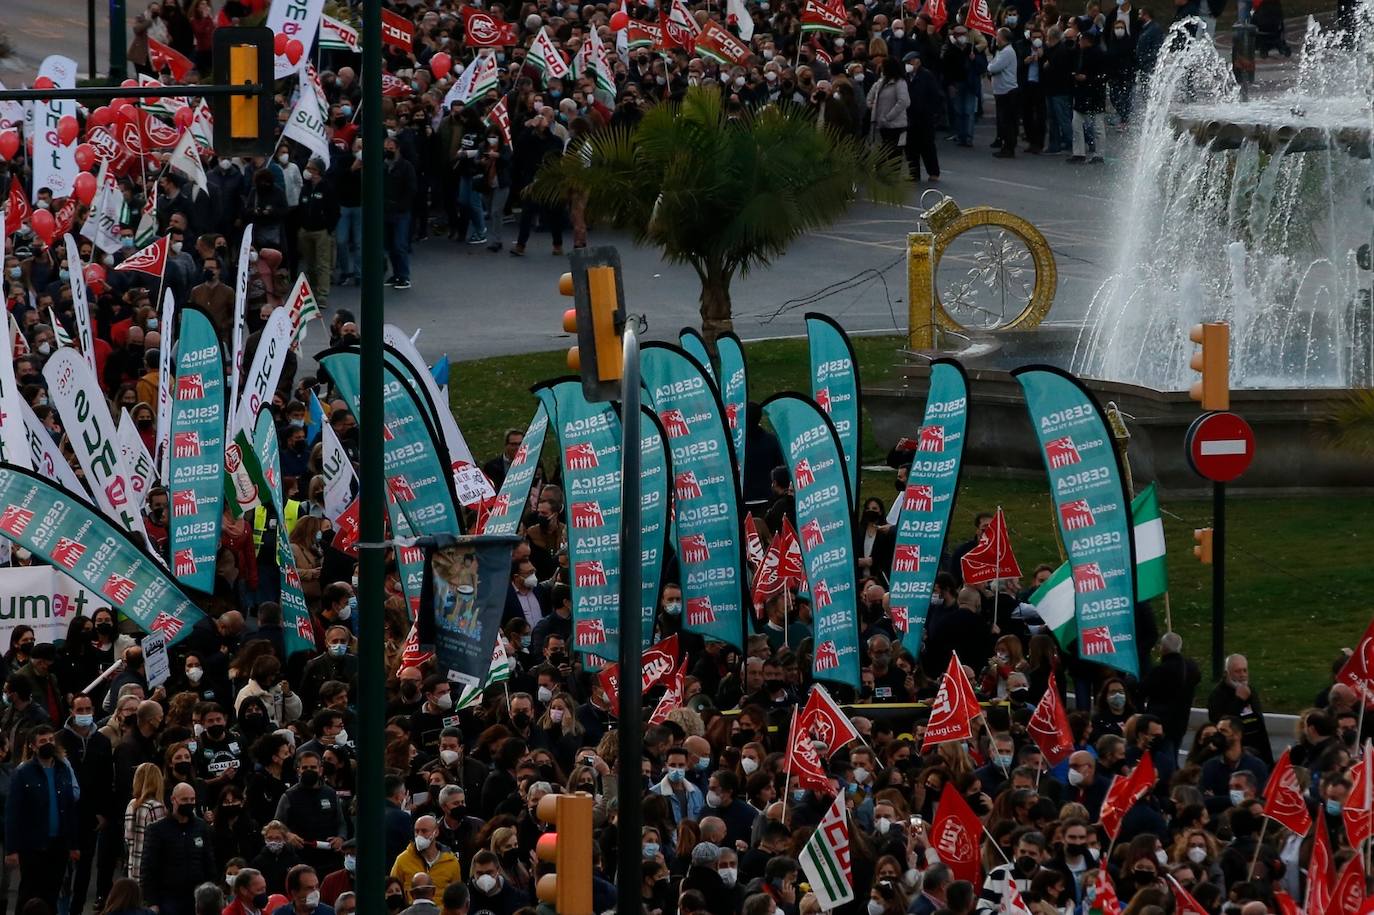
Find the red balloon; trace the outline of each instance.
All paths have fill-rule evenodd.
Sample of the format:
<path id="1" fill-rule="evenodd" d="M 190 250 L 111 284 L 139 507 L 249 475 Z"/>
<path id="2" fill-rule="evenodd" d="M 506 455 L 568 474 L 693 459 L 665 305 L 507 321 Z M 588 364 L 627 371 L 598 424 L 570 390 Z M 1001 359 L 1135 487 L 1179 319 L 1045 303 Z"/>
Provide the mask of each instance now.
<path id="1" fill-rule="evenodd" d="M 194 111 L 189 107 L 183 107 L 177 111 L 174 117 L 175 124 L 180 128 L 189 129 L 194 119 Z"/>
<path id="2" fill-rule="evenodd" d="M 287 42 L 285 50 L 285 55 L 290 63 L 294 65 L 299 62 L 304 53 L 304 47 L 301 41 L 297 39 L 292 39 Z"/>
<path id="3" fill-rule="evenodd" d="M 97 188 L 96 179 L 94 175 L 84 170 L 74 180 L 72 193 L 81 204 L 88 205 L 93 201 Z"/>
<path id="4" fill-rule="evenodd" d="M 51 78 L 46 76 L 40 76 L 35 81 L 33 85 L 33 89 L 49 89 L 54 88 L 55 84 Z"/>
<path id="5" fill-rule="evenodd" d="M 93 292 L 98 295 L 105 291 L 107 274 L 104 266 L 98 263 L 91 263 L 84 268 L 83 273 L 87 287 Z"/>
<path id="6" fill-rule="evenodd" d="M 96 154 L 94 149 L 89 143 L 83 143 L 78 145 L 74 151 L 74 159 L 79 168 L 83 171 L 89 171 L 96 163 Z"/>
<path id="7" fill-rule="evenodd" d="M 57 129 L 57 135 L 60 143 L 65 146 L 71 144 L 77 137 L 80 131 L 79 124 L 75 116 L 67 115 L 60 118 Z"/>
<path id="8" fill-rule="evenodd" d="M 442 79 L 451 71 L 452 61 L 450 55 L 444 52 L 439 52 L 432 56 L 429 62 L 429 68 L 436 79 Z"/>
<path id="9" fill-rule="evenodd" d="M 279 33 L 274 36 L 274 51 L 277 56 L 285 55 L 287 48 L 287 44 L 290 39 L 285 34 Z"/>
<path id="10" fill-rule="evenodd" d="M 19 134 L 15 131 L 6 131 L 0 134 L 0 158 L 7 160 L 11 160 L 16 154 L 20 147 L 20 139 Z"/>
<path id="11" fill-rule="evenodd" d="M 610 27 L 615 33 L 624 30 L 629 25 L 629 16 L 625 11 L 619 10 L 611 15 L 609 22 Z"/>
<path id="12" fill-rule="evenodd" d="M 39 209 L 33 211 L 31 218 L 31 226 L 35 234 L 46 244 L 50 244 L 55 230 L 55 224 L 53 215 L 49 210 Z"/>
<path id="13" fill-rule="evenodd" d="M 99 127 L 105 127 L 113 122 L 113 109 L 108 106 L 99 106 L 92 111 L 88 117 L 88 128 Z"/>
<path id="14" fill-rule="evenodd" d="M 121 87 L 137 87 L 139 84 L 139 80 L 132 78 L 125 78 L 121 83 Z"/>

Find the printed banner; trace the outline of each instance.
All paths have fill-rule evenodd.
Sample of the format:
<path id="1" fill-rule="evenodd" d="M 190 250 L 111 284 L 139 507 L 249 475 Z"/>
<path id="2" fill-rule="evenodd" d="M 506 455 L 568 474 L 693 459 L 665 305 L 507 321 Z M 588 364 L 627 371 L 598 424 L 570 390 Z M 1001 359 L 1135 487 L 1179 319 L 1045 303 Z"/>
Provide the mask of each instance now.
<path id="1" fill-rule="evenodd" d="M 732 445 L 742 492 L 745 466 L 748 391 L 746 361 L 741 340 L 731 332 L 717 338 L 716 344 L 720 367 L 718 387 L 731 437 Z"/>
<path id="2" fill-rule="evenodd" d="M 191 306 L 182 309 L 174 388 L 172 387 L 169 459 L 170 548 L 175 576 L 182 585 L 207 593 L 213 592 L 222 513 L 223 490 L 221 457 L 224 452 L 225 387 L 223 361 L 215 327 L 206 313 Z"/>
<path id="3" fill-rule="evenodd" d="M 682 350 L 698 362 L 701 366 L 706 376 L 715 385 L 717 381 L 707 345 L 701 334 L 693 328 L 684 326 L 679 335 L 679 344 Z"/>
<path id="4" fill-rule="evenodd" d="M 49 358 L 44 370 L 50 396 L 59 413 L 90 489 L 102 511 L 125 530 L 135 534 L 140 545 L 146 545 L 147 539 L 142 517 L 134 501 L 128 471 L 119 452 L 114 424 L 95 377 L 81 354 L 72 348 L 61 348 Z"/>
<path id="5" fill-rule="evenodd" d="M 58 125 L 64 116 L 78 117 L 78 105 L 74 99 L 51 98 L 31 102 L 32 130 L 26 130 L 26 135 L 33 141 L 31 201 L 37 203 L 40 188 L 49 188 L 54 199 L 65 198 L 72 194 L 74 183 L 80 171 L 74 159 L 76 144 L 63 145 L 58 136 Z M 37 77 L 51 79 L 57 89 L 74 89 L 78 65 L 73 59 L 53 54 L 42 61 Z"/>
<path id="6" fill-rule="evenodd" d="M 432 424 L 439 430 L 451 464 L 455 490 L 460 504 L 466 507 L 475 507 L 483 501 L 494 498 L 496 494 L 474 457 L 454 417 L 447 397 L 440 390 L 436 381 L 412 341 L 396 325 L 385 325 L 384 330 L 384 343 L 388 348 L 386 360 L 401 376 L 412 380 L 411 391 L 426 410 Z"/>
<path id="7" fill-rule="evenodd" d="M 806 317 L 812 380 L 812 396 L 817 405 L 830 417 L 840 441 L 851 498 L 857 500 L 859 491 L 861 432 L 860 387 L 857 363 L 849 337 L 834 319 L 824 314 L 808 313 Z"/>
<path id="8" fill-rule="evenodd" d="M 334 521 L 346 510 L 355 497 L 353 484 L 356 479 L 356 473 L 348 456 L 330 424 L 322 425 L 322 439 L 321 462 L 325 480 L 324 501 L 325 516 Z"/>
<path id="9" fill-rule="evenodd" d="M 574 626 L 573 643 L 576 652 L 614 662 L 619 652 L 620 521 L 621 515 L 621 422 L 610 403 L 589 403 L 583 395 L 580 381 L 565 380 L 535 387 L 535 392 L 554 425 L 562 466 L 567 505 L 566 515 Z"/>
<path id="10" fill-rule="evenodd" d="M 88 491 L 61 453 L 57 443 L 26 402 L 21 400 L 19 414 L 22 418 L 23 430 L 26 442 L 26 451 L 18 456 L 23 460 L 11 462 L 17 466 L 37 470 L 41 477 L 57 483 L 63 490 L 89 499 Z"/>
<path id="11" fill-rule="evenodd" d="M 967 425 L 967 379 L 961 366 L 953 360 L 941 359 L 932 363 L 928 396 L 923 420 L 916 438 L 916 448 L 905 489 L 900 498 L 890 584 L 890 615 L 903 647 L 918 657 L 947 532 L 950 514 L 957 489 Z"/>
<path id="12" fill-rule="evenodd" d="M 111 172 L 109 159 L 101 158 L 97 180 L 97 192 L 86 219 L 81 226 L 80 234 L 91 241 L 95 247 L 107 254 L 114 254 L 122 249 L 120 234 L 120 219 L 124 200 L 116 178 Z"/>
<path id="13" fill-rule="evenodd" d="M 641 407 L 641 464 L 640 468 L 641 506 L 640 522 L 642 567 L 641 576 L 642 611 L 641 632 L 642 648 L 647 649 L 653 643 L 654 627 L 663 568 L 668 542 L 671 468 L 662 430 L 652 409 Z"/>
<path id="14" fill-rule="evenodd" d="M 356 53 L 360 51 L 360 39 L 358 31 L 351 26 L 343 22 L 332 18 L 327 15 L 322 15 L 321 19 L 319 40 L 321 49 L 351 51 Z"/>
<path id="15" fill-rule="evenodd" d="M 681 567 L 685 630 L 742 649 L 746 587 L 743 571 L 741 512 L 735 462 L 719 396 L 700 363 L 675 346 L 651 342 L 643 348 L 642 369 L 644 385 L 670 447 L 670 456 L 674 477 L 674 534 Z"/>
<path id="16" fill-rule="evenodd" d="M 36 565 L 25 567 L 0 568 L 0 639 L 7 645 L 14 629 L 21 625 L 32 626 L 36 642 L 59 642 L 66 638 L 66 632 L 72 618 L 78 614 L 90 616 L 97 607 L 109 605 L 104 598 L 48 565 Z"/>
<path id="17" fill-rule="evenodd" d="M 116 429 L 116 439 L 124 465 L 129 471 L 129 483 L 136 509 L 141 511 L 145 503 L 148 489 L 153 485 L 156 472 L 152 459 L 127 408 L 121 410 L 121 417 Z"/>
<path id="18" fill-rule="evenodd" d="M 90 367 L 93 376 L 100 377 L 96 363 L 86 282 L 78 245 L 74 237 L 69 232 L 64 237 L 73 307 L 76 320 L 76 330 L 78 344 Z"/>
<path id="19" fill-rule="evenodd" d="M 549 423 L 544 404 L 540 402 L 504 479 L 501 490 L 497 495 L 487 517 L 482 534 L 515 536 L 528 502 L 530 489 L 539 466 L 539 460 Z"/>
<path id="20" fill-rule="evenodd" d="M 143 549 L 143 537 L 115 527 L 94 508 L 77 497 L 61 491 L 34 472 L 6 465 L 0 468 L 0 535 L 26 548 L 102 596 L 101 602 L 117 608 L 147 632 L 160 631 L 167 635 L 171 645 L 182 639 L 203 615 Z"/>
<path id="21" fill-rule="evenodd" d="M 1082 657 L 1134 675 L 1138 673 L 1134 620 L 1134 551 L 1129 505 L 1118 460 L 1103 413 L 1094 396 L 1072 375 L 1049 366 L 1029 366 L 1012 371 L 1023 389 L 1047 469 L 1061 537 L 1069 555 L 1079 636 L 1078 653 Z"/>
<path id="22" fill-rule="evenodd" d="M 0 463 L 7 463 L 28 468 L 33 467 L 28 456 L 30 451 L 26 442 L 24 427 L 20 420 L 21 409 L 27 409 L 31 416 L 32 411 L 27 402 L 20 394 L 16 376 L 14 359 L 19 355 L 12 345 L 10 358 L 0 358 Z M 3 255 L 4 240 L 0 238 L 0 255 Z M 12 334 L 12 340 L 18 340 L 21 336 Z M 12 313 L 8 317 L 10 322 L 14 321 Z M 12 333 L 15 327 L 11 324 Z"/>
<path id="23" fill-rule="evenodd" d="M 292 342 L 291 317 L 285 308 L 274 309 L 261 332 L 251 367 L 245 378 L 245 387 L 237 403 L 236 413 L 235 432 L 244 431 L 251 433 L 255 427 L 256 419 L 263 407 L 271 403 Z"/>
<path id="24" fill-rule="evenodd" d="M 419 621 L 432 620 L 434 646 L 439 669 L 447 672 L 448 679 L 462 687 L 455 706 L 461 706 L 472 691 L 480 690 L 490 672 L 510 578 L 511 554 L 516 537 L 470 537 L 459 545 L 426 551 L 424 562 L 424 584 Z"/>
<path id="25" fill-rule="evenodd" d="M 263 409 L 258 416 L 254 430 L 254 450 L 262 471 L 267 490 L 266 510 L 276 517 L 275 538 L 278 558 L 279 580 L 279 599 L 287 658 L 299 651 L 315 652 L 316 646 L 313 627 L 285 521 L 285 500 L 283 495 L 278 436 L 273 415 L 270 410 Z"/>
<path id="26" fill-rule="evenodd" d="M 797 394 L 779 394 L 764 402 L 763 411 L 777 434 L 793 476 L 798 532 L 811 593 L 814 634 L 813 672 L 816 679 L 842 683 L 860 689 L 859 637 L 850 496 L 838 436 L 832 422 L 815 403 Z"/>
<path id="27" fill-rule="evenodd" d="M 282 132 L 282 138 L 294 140 L 325 161 L 329 160 L 329 141 L 326 131 L 326 114 L 316 94 L 302 77 L 300 90 L 287 122 Z"/>
<path id="28" fill-rule="evenodd" d="M 171 289 L 165 290 L 159 326 L 162 330 L 160 337 L 158 391 L 158 403 L 156 407 L 156 424 L 155 447 L 160 452 L 155 455 L 157 476 L 165 485 L 169 475 L 169 460 L 168 445 L 170 438 L 171 409 L 172 359 L 174 347 L 173 329 L 176 304 Z"/>
<path id="29" fill-rule="evenodd" d="M 237 409 L 243 366 L 242 357 L 246 318 L 245 310 L 248 284 L 248 273 L 252 255 L 253 223 L 248 223 L 242 238 L 236 274 L 234 313 L 231 320 L 232 336 L 229 356 L 231 364 L 230 384 L 225 395 L 225 406 L 230 425 L 226 430 L 226 440 L 232 440 L 237 432 Z"/>
<path id="30" fill-rule="evenodd" d="M 325 0 L 273 0 L 265 24 L 276 35 L 284 35 L 288 38 L 300 41 L 303 49 L 301 57 L 293 64 L 285 54 L 275 55 L 275 66 L 274 79 L 280 80 L 297 72 L 301 60 L 308 60 L 311 56 L 311 50 L 317 35 Z"/>

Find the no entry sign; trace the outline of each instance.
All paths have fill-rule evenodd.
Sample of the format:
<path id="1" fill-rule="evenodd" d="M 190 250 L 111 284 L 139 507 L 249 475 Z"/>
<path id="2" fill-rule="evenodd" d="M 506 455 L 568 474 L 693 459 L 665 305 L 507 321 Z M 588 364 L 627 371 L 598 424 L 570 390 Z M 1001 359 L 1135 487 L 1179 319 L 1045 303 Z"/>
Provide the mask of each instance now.
<path id="1" fill-rule="evenodd" d="M 1200 475 L 1215 482 L 1226 483 L 1238 478 L 1249 466 L 1254 456 L 1255 444 L 1253 430 L 1241 416 L 1228 412 L 1214 412 L 1200 416 L 1189 428 L 1186 438 L 1187 453 L 1192 468 Z"/>

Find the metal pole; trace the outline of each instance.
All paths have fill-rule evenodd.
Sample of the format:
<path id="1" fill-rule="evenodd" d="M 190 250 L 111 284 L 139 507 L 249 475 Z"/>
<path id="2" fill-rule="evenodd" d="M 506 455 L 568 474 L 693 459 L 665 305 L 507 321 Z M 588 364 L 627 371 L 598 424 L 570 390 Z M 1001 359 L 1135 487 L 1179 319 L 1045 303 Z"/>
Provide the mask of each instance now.
<path id="1" fill-rule="evenodd" d="M 357 889 L 359 912 L 384 912 L 384 881 L 393 863 L 385 859 L 384 801 L 380 790 L 384 774 L 385 674 L 384 661 L 384 550 L 386 506 L 384 491 L 383 395 L 384 251 L 383 226 L 384 190 L 381 85 L 381 0 L 364 0 L 362 44 L 363 52 L 363 104 L 371 114 L 362 123 L 362 192 L 363 214 L 361 275 L 362 281 L 360 379 L 362 411 L 360 418 L 360 464 L 363 469 L 360 494 L 360 542 L 371 546 L 360 547 L 359 696 L 359 784 L 365 787 L 357 795 L 358 847 Z"/>
<path id="2" fill-rule="evenodd" d="M 641 537 L 641 410 L 639 348 L 634 317 L 629 317 L 623 335 L 622 422 L 621 547 L 619 671 L 619 706 L 620 738 L 617 787 L 618 801 L 618 851 L 616 881 L 622 908 L 639 897 L 641 881 L 642 781 L 640 760 L 642 756 L 642 704 Z"/>
<path id="3" fill-rule="evenodd" d="M 1212 537 L 1213 567 L 1212 597 L 1213 605 L 1212 632 L 1212 668 L 1213 678 L 1219 680 L 1224 672 L 1225 565 L 1225 483 L 1216 482 L 1213 488 L 1213 533 Z"/>
<path id="4" fill-rule="evenodd" d="M 108 102 L 129 96 L 130 89 L 118 87 L 78 87 L 72 88 L 0 90 L 0 101 L 45 101 L 51 99 L 67 99 Z M 270 95 L 271 86 L 258 83 L 249 83 L 241 85 L 219 85 L 215 84 L 139 87 L 138 98 L 153 97 L 212 97 L 230 95 Z"/>
<path id="5" fill-rule="evenodd" d="M 88 36 L 88 78 L 94 80 L 98 78 L 97 71 L 96 17 L 96 5 L 95 0 L 87 0 Z"/>
<path id="6" fill-rule="evenodd" d="M 110 61 L 108 81 L 113 84 L 117 84 L 128 76 L 127 67 L 126 18 L 125 0 L 109 0 L 110 21 L 109 25 L 110 47 Z M 90 77 L 96 78 L 93 72 Z"/>

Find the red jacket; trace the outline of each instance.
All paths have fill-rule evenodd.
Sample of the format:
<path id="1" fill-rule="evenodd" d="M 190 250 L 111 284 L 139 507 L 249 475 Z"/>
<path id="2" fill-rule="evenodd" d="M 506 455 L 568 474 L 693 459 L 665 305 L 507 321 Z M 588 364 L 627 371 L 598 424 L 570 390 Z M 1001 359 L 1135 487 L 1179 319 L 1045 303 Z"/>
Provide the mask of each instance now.
<path id="1" fill-rule="evenodd" d="M 274 894 L 269 897 L 267 905 L 262 910 L 263 914 L 273 912 L 279 906 L 287 905 L 289 899 L 279 894 Z M 251 915 L 240 900 L 235 900 L 223 910 L 222 915 Z"/>

